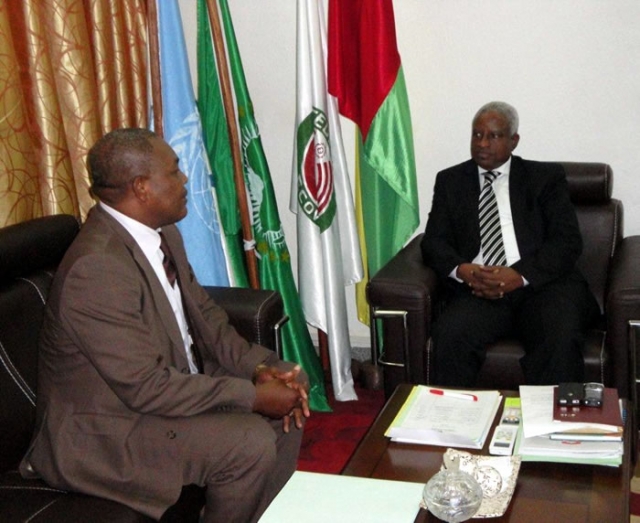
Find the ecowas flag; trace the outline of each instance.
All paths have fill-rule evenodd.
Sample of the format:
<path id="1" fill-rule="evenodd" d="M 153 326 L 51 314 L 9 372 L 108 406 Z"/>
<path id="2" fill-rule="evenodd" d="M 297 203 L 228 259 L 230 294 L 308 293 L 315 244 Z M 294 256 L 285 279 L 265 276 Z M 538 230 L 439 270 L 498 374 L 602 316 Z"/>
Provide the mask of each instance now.
<path id="1" fill-rule="evenodd" d="M 299 286 L 303 308 L 307 322 L 327 334 L 334 395 L 338 401 L 357 399 L 351 372 L 351 352 L 344 286 L 359 281 L 362 277 L 362 266 L 359 253 L 350 185 L 347 174 L 337 112 L 334 101 L 327 95 L 325 75 L 325 35 L 321 5 L 315 0 L 297 0 L 297 83 L 296 130 L 294 138 L 294 161 L 290 207 L 297 216 L 298 266 Z"/>

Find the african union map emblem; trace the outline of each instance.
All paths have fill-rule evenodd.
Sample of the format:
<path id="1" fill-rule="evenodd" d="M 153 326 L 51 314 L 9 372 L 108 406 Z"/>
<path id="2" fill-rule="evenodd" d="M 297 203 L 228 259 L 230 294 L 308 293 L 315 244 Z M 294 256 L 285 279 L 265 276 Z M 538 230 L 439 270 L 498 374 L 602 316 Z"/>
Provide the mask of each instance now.
<path id="1" fill-rule="evenodd" d="M 307 217 L 313 221 L 323 233 L 331 224 L 336 212 L 336 204 L 334 190 L 334 183 L 329 142 L 329 132 L 326 114 L 319 109 L 313 108 L 312 112 L 299 124 L 297 132 L 297 150 L 298 204 Z"/>

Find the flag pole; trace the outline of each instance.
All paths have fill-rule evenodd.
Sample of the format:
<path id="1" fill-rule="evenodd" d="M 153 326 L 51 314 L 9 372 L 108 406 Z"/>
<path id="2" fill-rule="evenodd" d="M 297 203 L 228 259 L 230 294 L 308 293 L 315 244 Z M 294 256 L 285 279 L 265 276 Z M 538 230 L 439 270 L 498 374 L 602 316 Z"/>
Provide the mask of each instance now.
<path id="1" fill-rule="evenodd" d="M 156 0 L 147 0 L 149 44 L 150 68 L 154 131 L 158 136 L 163 137 L 163 115 L 161 86 L 159 41 L 158 32 L 158 14 Z"/>
<path id="2" fill-rule="evenodd" d="M 225 46 L 222 35 L 222 30 L 216 0 L 207 0 L 207 7 L 219 74 L 223 103 L 225 111 L 234 171 L 234 178 L 237 198 L 240 214 L 245 245 L 251 245 L 250 249 L 245 248 L 245 253 L 247 264 L 250 286 L 255 289 L 260 288 L 255 247 L 247 199 L 247 194 L 244 176 L 244 171 L 240 154 L 240 145 L 238 137 L 238 128 L 236 120 Z"/>

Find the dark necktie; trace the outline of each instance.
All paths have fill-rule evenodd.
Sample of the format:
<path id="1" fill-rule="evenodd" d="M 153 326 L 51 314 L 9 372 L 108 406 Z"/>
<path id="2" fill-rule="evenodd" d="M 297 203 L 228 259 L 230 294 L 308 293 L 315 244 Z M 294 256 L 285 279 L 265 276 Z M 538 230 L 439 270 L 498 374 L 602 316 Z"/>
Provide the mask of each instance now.
<path id="1" fill-rule="evenodd" d="M 160 248 L 163 254 L 163 258 L 162 263 L 169 282 L 173 288 L 177 280 L 177 271 L 174 259 L 165 238 L 164 234 L 160 231 Z M 182 302 L 184 314 L 192 341 L 191 350 L 193 357 L 199 372 L 203 374 L 203 364 L 200 352 L 194 341 L 193 331 L 190 318 L 183 298 Z"/>
<path id="2" fill-rule="evenodd" d="M 160 248 L 163 254 L 163 258 L 162 263 L 169 282 L 174 287 L 177 277 L 177 272 L 175 262 L 173 258 L 165 237 L 162 232 L 160 234 Z"/>
<path id="3" fill-rule="evenodd" d="M 484 178 L 484 182 L 479 200 L 480 235 L 484 264 L 488 266 L 495 265 L 506 265 L 506 257 L 503 240 L 496 197 L 492 185 L 498 174 L 491 171 L 483 173 Z"/>

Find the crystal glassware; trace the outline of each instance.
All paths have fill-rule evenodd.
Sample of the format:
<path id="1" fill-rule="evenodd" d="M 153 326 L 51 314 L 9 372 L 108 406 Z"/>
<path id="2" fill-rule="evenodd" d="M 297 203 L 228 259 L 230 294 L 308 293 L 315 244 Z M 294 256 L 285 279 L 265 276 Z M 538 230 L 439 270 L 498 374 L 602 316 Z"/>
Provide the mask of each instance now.
<path id="1" fill-rule="evenodd" d="M 482 488 L 476 479 L 468 473 L 457 470 L 445 469 L 434 475 L 427 483 L 423 491 L 423 499 L 427 508 L 433 515 L 446 522 L 455 523 L 469 520 L 477 511 L 481 504 L 483 496 Z"/>

